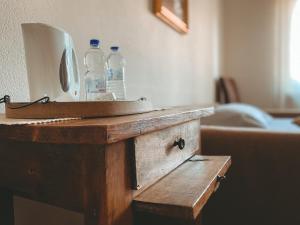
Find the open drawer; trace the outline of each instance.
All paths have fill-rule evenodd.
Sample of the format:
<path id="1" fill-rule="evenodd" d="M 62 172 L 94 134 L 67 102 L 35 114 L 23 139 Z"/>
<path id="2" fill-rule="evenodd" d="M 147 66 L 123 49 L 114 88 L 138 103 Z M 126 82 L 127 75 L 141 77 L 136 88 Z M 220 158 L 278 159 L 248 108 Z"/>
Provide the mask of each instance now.
<path id="1" fill-rule="evenodd" d="M 227 156 L 200 156 L 196 155 L 187 161 L 139 195 L 134 198 L 134 208 L 136 212 L 147 213 L 154 215 L 162 216 L 190 221 L 195 220 L 199 215 L 201 210 L 211 195 L 218 187 L 220 183 L 231 164 L 231 158 Z"/>
<path id="2" fill-rule="evenodd" d="M 188 159 L 195 155 L 198 150 L 199 152 L 200 136 L 200 120 L 193 120 L 188 122 L 151 133 L 139 136 L 134 139 L 134 183 L 133 188 L 137 190 L 144 190 L 169 173 Z"/>

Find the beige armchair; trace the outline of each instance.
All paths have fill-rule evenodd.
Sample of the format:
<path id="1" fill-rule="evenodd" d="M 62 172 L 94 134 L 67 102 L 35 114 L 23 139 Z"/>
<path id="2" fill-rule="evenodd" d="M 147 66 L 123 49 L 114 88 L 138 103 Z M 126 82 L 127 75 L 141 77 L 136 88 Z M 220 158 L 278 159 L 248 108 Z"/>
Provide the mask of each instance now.
<path id="1" fill-rule="evenodd" d="M 300 132 L 276 132 L 253 128 L 235 128 L 211 126 L 204 126 L 201 128 L 202 142 L 202 153 L 206 155 L 231 155 L 233 163 L 225 185 L 221 186 L 221 190 L 215 194 L 214 198 L 208 204 L 203 213 L 204 225 L 277 225 L 300 224 Z"/>

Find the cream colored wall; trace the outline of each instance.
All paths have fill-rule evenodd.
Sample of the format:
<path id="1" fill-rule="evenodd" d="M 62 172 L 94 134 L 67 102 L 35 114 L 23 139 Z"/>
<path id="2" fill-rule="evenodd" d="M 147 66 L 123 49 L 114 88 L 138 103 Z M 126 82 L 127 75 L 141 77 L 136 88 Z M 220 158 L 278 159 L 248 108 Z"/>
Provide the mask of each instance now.
<path id="1" fill-rule="evenodd" d="M 219 75 L 219 15 L 220 11 L 219 0 L 190 0 L 190 24 L 191 30 L 188 35 L 180 35 L 166 25 L 153 15 L 151 11 L 151 0 L 4 0 L 0 0 L 0 96 L 7 94 L 11 95 L 14 101 L 23 101 L 29 98 L 21 30 L 20 24 L 24 22 L 41 22 L 61 27 L 66 30 L 73 36 L 78 54 L 79 62 L 81 62 L 85 51 L 88 47 L 88 40 L 92 37 L 97 37 L 103 40 L 105 51 L 112 44 L 120 45 L 128 63 L 127 72 L 128 96 L 134 98 L 145 96 L 151 99 L 155 105 L 165 106 L 195 104 L 210 104 L 214 101 L 213 78 Z M 16 203 L 16 225 L 49 225 L 82 224 L 82 216 L 17 198 Z M 80 68 L 83 73 L 82 63 Z"/>
<path id="2" fill-rule="evenodd" d="M 242 101 L 248 103 L 257 105 L 263 107 L 272 107 L 276 99 L 273 99 L 274 85 L 273 86 L 274 50 L 274 0 L 224 0 L 223 15 L 223 64 L 222 75 L 232 76 L 236 79 L 241 95 Z"/>
<path id="3" fill-rule="evenodd" d="M 213 88 L 212 77 L 219 73 L 218 60 L 218 42 L 217 38 L 218 26 L 218 0 L 190 0 L 190 20 L 191 32 L 187 35 L 180 35 L 156 18 L 151 11 L 151 0 L 63 0 L 26 0 L 21 1 L 1 0 L 0 9 L 1 14 L 0 29 L 1 34 L 0 39 L 0 69 L 0 95 L 10 94 L 14 100 L 28 100 L 28 90 L 24 54 L 20 24 L 24 22 L 42 22 L 58 26 L 70 32 L 74 39 L 82 72 L 82 60 L 84 52 L 88 47 L 88 40 L 92 37 L 99 37 L 103 42 L 106 53 L 110 45 L 117 44 L 122 47 L 122 51 L 128 62 L 127 72 L 128 96 L 134 98 L 145 96 L 151 99 L 155 105 L 167 106 L 193 104 L 204 104 L 213 102 Z"/>

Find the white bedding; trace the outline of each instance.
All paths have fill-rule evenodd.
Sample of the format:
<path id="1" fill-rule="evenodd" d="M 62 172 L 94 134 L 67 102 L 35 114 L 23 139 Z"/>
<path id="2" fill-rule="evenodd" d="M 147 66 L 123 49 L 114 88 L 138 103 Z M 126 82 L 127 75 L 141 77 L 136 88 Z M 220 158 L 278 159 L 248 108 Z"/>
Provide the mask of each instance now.
<path id="1" fill-rule="evenodd" d="M 279 131 L 300 131 L 300 126 L 297 125 L 293 123 L 293 119 L 289 118 L 275 118 L 271 120 L 267 126 L 266 129 L 270 130 Z"/>
<path id="2" fill-rule="evenodd" d="M 232 104 L 221 105 L 215 108 L 215 112 L 212 116 L 204 117 L 201 121 L 202 125 L 224 126 L 227 127 L 248 127 L 259 128 L 276 131 L 296 132 L 300 132 L 300 126 L 294 124 L 292 118 L 274 118 L 262 110 L 254 106 L 245 104 L 237 103 L 230 103 Z"/>

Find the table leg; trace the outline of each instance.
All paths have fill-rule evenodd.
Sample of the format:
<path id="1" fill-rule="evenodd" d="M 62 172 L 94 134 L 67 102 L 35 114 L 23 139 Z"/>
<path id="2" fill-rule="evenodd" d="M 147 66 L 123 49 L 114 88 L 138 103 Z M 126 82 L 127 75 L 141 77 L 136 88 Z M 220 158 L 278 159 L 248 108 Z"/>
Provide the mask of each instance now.
<path id="1" fill-rule="evenodd" d="M 84 187 L 83 195 L 84 203 L 84 225 L 108 225 L 104 210 L 106 201 L 105 194 L 106 191 L 105 186 L 105 149 L 102 147 L 92 146 L 82 146 L 85 153 L 83 157 L 82 167 L 85 172 L 85 176 L 83 177 Z"/>
<path id="2" fill-rule="evenodd" d="M 98 209 L 89 208 L 88 210 L 87 208 L 84 214 L 84 222 L 85 220 L 84 224 L 87 225 L 97 225 L 102 224 L 98 221 L 100 221 Z"/>
<path id="3" fill-rule="evenodd" d="M 94 149 L 94 151 L 89 147 L 85 152 L 87 153 L 85 157 L 83 167 L 86 175 L 83 179 L 84 185 L 84 205 L 85 225 L 133 225 L 132 212 L 131 203 L 132 205 L 132 196 L 130 166 L 129 153 L 125 142 L 119 142 L 117 143 L 105 146 L 105 149 Z"/>
<path id="4" fill-rule="evenodd" d="M 13 193 L 9 191 L 4 189 L 0 189 L 0 224 L 10 225 L 14 225 L 14 214 L 13 197 Z"/>

